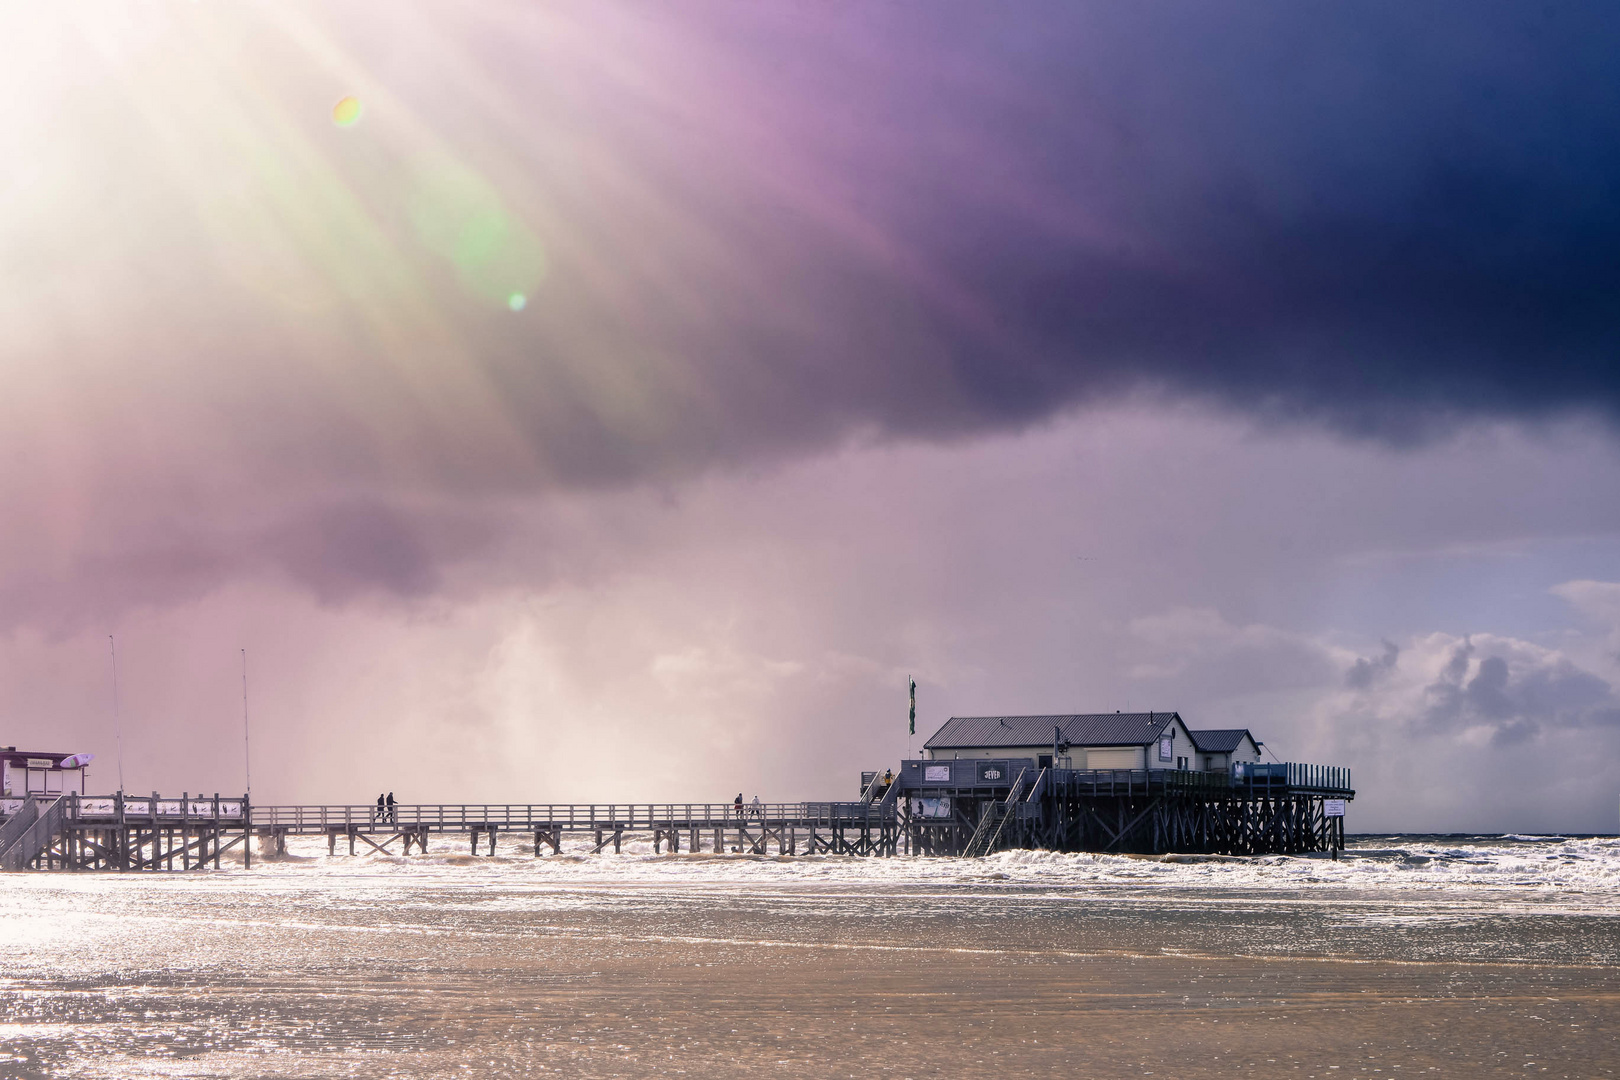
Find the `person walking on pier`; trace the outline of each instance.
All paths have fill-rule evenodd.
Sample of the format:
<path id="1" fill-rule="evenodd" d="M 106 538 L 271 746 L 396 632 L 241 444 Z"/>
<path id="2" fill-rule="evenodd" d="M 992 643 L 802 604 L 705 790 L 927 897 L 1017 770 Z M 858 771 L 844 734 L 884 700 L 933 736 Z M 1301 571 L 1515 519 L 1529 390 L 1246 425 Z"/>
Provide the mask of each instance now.
<path id="1" fill-rule="evenodd" d="M 393 793 L 389 792 L 386 797 L 386 820 L 392 823 L 397 822 L 397 812 L 395 799 Z"/>
<path id="2" fill-rule="evenodd" d="M 754 818 L 762 820 L 763 814 L 761 802 L 757 794 L 752 798 L 751 809 L 751 814 Z"/>
<path id="3" fill-rule="evenodd" d="M 733 805 L 735 817 L 739 819 L 743 818 L 743 811 L 744 805 L 743 796 L 740 791 L 736 797 Z"/>
<path id="4" fill-rule="evenodd" d="M 386 821 L 385 796 L 381 793 L 377 796 L 376 803 L 376 808 L 374 814 L 374 823 L 380 823 Z"/>

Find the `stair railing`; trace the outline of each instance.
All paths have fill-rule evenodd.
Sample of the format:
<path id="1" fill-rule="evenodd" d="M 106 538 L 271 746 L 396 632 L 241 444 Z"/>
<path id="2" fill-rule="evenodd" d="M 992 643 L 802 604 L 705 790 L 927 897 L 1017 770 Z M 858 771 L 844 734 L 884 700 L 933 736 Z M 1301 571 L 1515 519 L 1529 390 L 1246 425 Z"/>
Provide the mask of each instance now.
<path id="1" fill-rule="evenodd" d="M 980 857 L 989 853 L 999 840 L 1007 822 L 1014 814 L 1028 769 L 1021 769 L 1005 799 L 988 804 L 972 837 L 962 853 L 966 857 Z"/>
<path id="2" fill-rule="evenodd" d="M 37 818 L 0 853 L 0 870 L 19 870 L 27 868 L 47 849 L 62 826 L 68 796 L 64 795 L 57 798 L 39 814 Z"/>
<path id="3" fill-rule="evenodd" d="M 7 819 L 0 827 L 0 857 L 4 854 L 33 823 L 40 816 L 35 796 L 30 792 L 25 798 L 18 812 Z"/>

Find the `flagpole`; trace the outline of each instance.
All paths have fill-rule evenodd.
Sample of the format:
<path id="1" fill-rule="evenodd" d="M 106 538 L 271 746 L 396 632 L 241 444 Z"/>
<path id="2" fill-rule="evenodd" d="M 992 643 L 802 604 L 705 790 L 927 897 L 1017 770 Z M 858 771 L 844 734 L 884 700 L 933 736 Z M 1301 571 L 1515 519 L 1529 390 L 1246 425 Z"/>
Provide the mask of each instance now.
<path id="1" fill-rule="evenodd" d="M 910 702 L 908 740 L 908 757 L 912 754 L 915 732 L 916 706 L 916 684 L 913 676 L 908 675 L 909 694 Z"/>

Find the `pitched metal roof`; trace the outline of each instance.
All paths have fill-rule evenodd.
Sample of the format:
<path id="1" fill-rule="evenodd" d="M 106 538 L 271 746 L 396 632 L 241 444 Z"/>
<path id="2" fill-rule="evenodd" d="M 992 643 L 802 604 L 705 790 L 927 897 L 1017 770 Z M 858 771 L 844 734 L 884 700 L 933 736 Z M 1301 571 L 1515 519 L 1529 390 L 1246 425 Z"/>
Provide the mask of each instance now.
<path id="1" fill-rule="evenodd" d="M 1236 750 L 1245 736 L 1252 737 L 1247 729 L 1207 729 L 1189 731 L 1193 741 L 1200 751 L 1211 753 L 1230 753 Z"/>
<path id="2" fill-rule="evenodd" d="M 1174 712 L 1117 713 L 1063 714 L 1024 716 L 951 717 L 924 745 L 931 750 L 987 747 L 1022 747 L 1051 745 L 1055 727 L 1061 730 L 1062 738 L 1075 746 L 1138 746 L 1152 743 L 1172 720 L 1180 717 Z"/>

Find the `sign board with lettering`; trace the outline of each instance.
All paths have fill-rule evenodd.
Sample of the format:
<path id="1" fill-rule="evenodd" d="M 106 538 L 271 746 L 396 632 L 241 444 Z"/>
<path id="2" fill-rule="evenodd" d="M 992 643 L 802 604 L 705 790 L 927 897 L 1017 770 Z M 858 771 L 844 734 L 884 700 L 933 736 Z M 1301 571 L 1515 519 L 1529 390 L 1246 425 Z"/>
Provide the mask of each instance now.
<path id="1" fill-rule="evenodd" d="M 928 765 L 924 767 L 924 782 L 951 782 L 951 767 L 947 765 Z"/>
<path id="2" fill-rule="evenodd" d="M 1005 783 L 1009 780 L 1007 763 L 1000 761 L 983 761 L 978 764 L 977 777 L 980 784 L 998 784 Z"/>
<path id="3" fill-rule="evenodd" d="M 26 761 L 26 767 L 30 769 L 53 769 L 56 765 L 55 759 L 51 758 L 28 758 Z"/>
<path id="4" fill-rule="evenodd" d="M 1325 817 L 1331 818 L 1336 817 L 1341 818 L 1345 816 L 1346 800 L 1342 799 L 1326 799 L 1323 804 Z"/>

